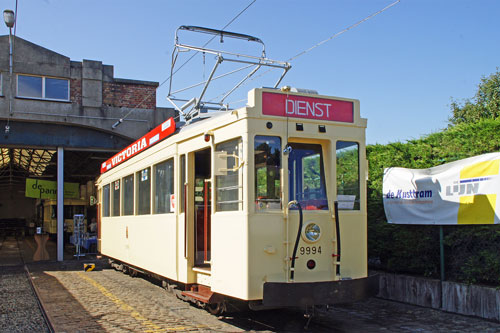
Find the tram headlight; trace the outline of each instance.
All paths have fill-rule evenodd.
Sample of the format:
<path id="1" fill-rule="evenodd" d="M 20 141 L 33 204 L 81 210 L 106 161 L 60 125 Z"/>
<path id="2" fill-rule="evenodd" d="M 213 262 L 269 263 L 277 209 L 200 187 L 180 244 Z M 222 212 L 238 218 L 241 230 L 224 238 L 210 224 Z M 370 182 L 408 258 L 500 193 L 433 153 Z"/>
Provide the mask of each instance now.
<path id="1" fill-rule="evenodd" d="M 313 222 L 308 222 L 303 228 L 303 236 L 307 242 L 315 242 L 319 240 L 321 236 L 321 231 L 320 226 Z"/>

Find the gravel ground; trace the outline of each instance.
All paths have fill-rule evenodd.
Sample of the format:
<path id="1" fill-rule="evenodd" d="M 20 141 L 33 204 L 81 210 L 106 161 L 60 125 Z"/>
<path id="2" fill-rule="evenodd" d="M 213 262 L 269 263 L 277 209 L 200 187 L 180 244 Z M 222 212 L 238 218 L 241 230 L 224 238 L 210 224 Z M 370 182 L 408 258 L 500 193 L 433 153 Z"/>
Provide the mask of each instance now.
<path id="1" fill-rule="evenodd" d="M 23 266 L 0 266 L 0 293 L 1 297 L 0 306 L 0 332 L 50 332 L 46 324 L 38 305 L 36 297 L 29 282 Z"/>
<path id="2" fill-rule="evenodd" d="M 50 332 L 38 304 L 36 295 L 33 290 L 25 270 L 18 242 L 16 240 L 14 236 L 5 238 L 4 236 L 0 240 L 0 332 Z"/>

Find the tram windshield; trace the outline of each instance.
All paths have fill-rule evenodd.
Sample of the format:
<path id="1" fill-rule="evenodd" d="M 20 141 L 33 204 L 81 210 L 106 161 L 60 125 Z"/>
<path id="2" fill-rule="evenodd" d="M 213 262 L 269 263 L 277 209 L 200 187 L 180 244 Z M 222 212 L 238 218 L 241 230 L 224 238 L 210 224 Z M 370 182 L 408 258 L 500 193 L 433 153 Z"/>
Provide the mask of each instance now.
<path id="1" fill-rule="evenodd" d="M 307 210 L 324 210 L 328 209 L 328 202 L 326 194 L 324 171 L 322 148 L 320 144 L 312 144 L 290 143 L 291 150 L 288 161 L 289 187 L 289 200 L 297 200 L 301 205 L 302 209 Z"/>

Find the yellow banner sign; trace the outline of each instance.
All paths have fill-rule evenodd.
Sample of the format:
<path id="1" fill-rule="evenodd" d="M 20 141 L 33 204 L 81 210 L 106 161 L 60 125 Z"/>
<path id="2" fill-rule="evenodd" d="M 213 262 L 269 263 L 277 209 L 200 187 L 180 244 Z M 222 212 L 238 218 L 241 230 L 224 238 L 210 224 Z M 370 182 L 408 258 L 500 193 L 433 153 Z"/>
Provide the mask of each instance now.
<path id="1" fill-rule="evenodd" d="M 386 216 L 389 223 L 408 224 L 436 224 L 441 225 L 484 224 L 500 224 L 500 151 L 468 158 L 426 169 L 389 168 L 385 170 L 383 182 L 383 199 Z"/>
<path id="2" fill-rule="evenodd" d="M 57 181 L 49 181 L 43 180 L 26 178 L 26 183 L 25 196 L 27 197 L 43 199 L 57 199 Z M 79 183 L 70 183 L 64 182 L 64 198 L 79 198 Z"/>

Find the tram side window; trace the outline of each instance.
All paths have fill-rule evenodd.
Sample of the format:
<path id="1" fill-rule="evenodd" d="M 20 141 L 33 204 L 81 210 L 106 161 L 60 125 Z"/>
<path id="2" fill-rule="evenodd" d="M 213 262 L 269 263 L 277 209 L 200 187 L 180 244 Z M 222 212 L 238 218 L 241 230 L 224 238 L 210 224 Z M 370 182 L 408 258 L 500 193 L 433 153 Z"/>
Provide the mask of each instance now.
<path id="1" fill-rule="evenodd" d="M 149 167 L 136 173 L 137 187 L 137 214 L 139 215 L 150 214 L 151 210 L 150 208 L 151 204 L 151 171 Z"/>
<path id="2" fill-rule="evenodd" d="M 240 175 L 239 168 L 241 152 L 241 138 L 240 138 L 218 144 L 216 147 L 216 153 L 218 153 L 220 160 L 223 162 L 221 166 L 217 165 L 216 167 L 224 169 L 223 174 L 216 176 L 216 195 L 217 211 L 236 211 L 242 209 L 242 190 L 240 184 Z"/>
<path id="3" fill-rule="evenodd" d="M 112 212 L 112 216 L 120 216 L 120 180 L 118 180 L 112 183 Z"/>
<path id="4" fill-rule="evenodd" d="M 174 213 L 174 199 L 175 201 L 174 192 L 174 163 L 172 158 L 166 161 L 158 164 L 154 166 L 155 180 L 154 207 L 154 214 L 169 213 Z"/>
<path id="5" fill-rule="evenodd" d="M 85 206 L 83 205 L 76 205 L 74 206 L 73 207 L 73 214 L 75 215 L 77 214 L 86 215 L 85 212 Z M 74 216 L 70 217 L 73 218 L 73 217 Z"/>
<path id="6" fill-rule="evenodd" d="M 74 212 L 74 206 L 68 205 L 64 205 L 63 214 L 64 212 L 64 219 L 73 219 L 74 214 L 77 214 L 75 213 Z"/>
<path id="7" fill-rule="evenodd" d="M 185 206 L 184 208 L 185 202 L 185 194 L 186 174 L 186 155 L 181 155 L 180 160 L 180 208 L 179 212 L 182 213 L 185 211 Z"/>
<path id="8" fill-rule="evenodd" d="M 281 138 L 270 136 L 256 136 L 254 144 L 255 164 L 255 191 L 256 209 L 258 210 L 273 209 L 281 209 L 281 142 Z"/>
<path id="9" fill-rule="evenodd" d="M 81 205 L 64 205 L 63 214 L 64 212 L 64 219 L 68 219 L 72 220 L 74 219 L 74 215 L 81 214 L 81 215 L 85 215 L 85 206 Z M 56 207 L 57 209 L 57 206 L 53 206 Z"/>
<path id="10" fill-rule="evenodd" d="M 133 215 L 134 213 L 134 176 L 133 174 L 123 178 L 123 186 L 122 191 L 123 195 L 122 214 L 125 215 Z"/>
<path id="11" fill-rule="evenodd" d="M 337 199 L 339 203 L 339 209 L 346 210 L 360 210 L 360 187 L 359 164 L 359 144 L 356 142 L 338 141 L 336 145 L 337 173 Z"/>
<path id="12" fill-rule="evenodd" d="M 102 191 L 102 216 L 105 217 L 109 217 L 110 215 L 110 184 L 103 186 Z"/>

